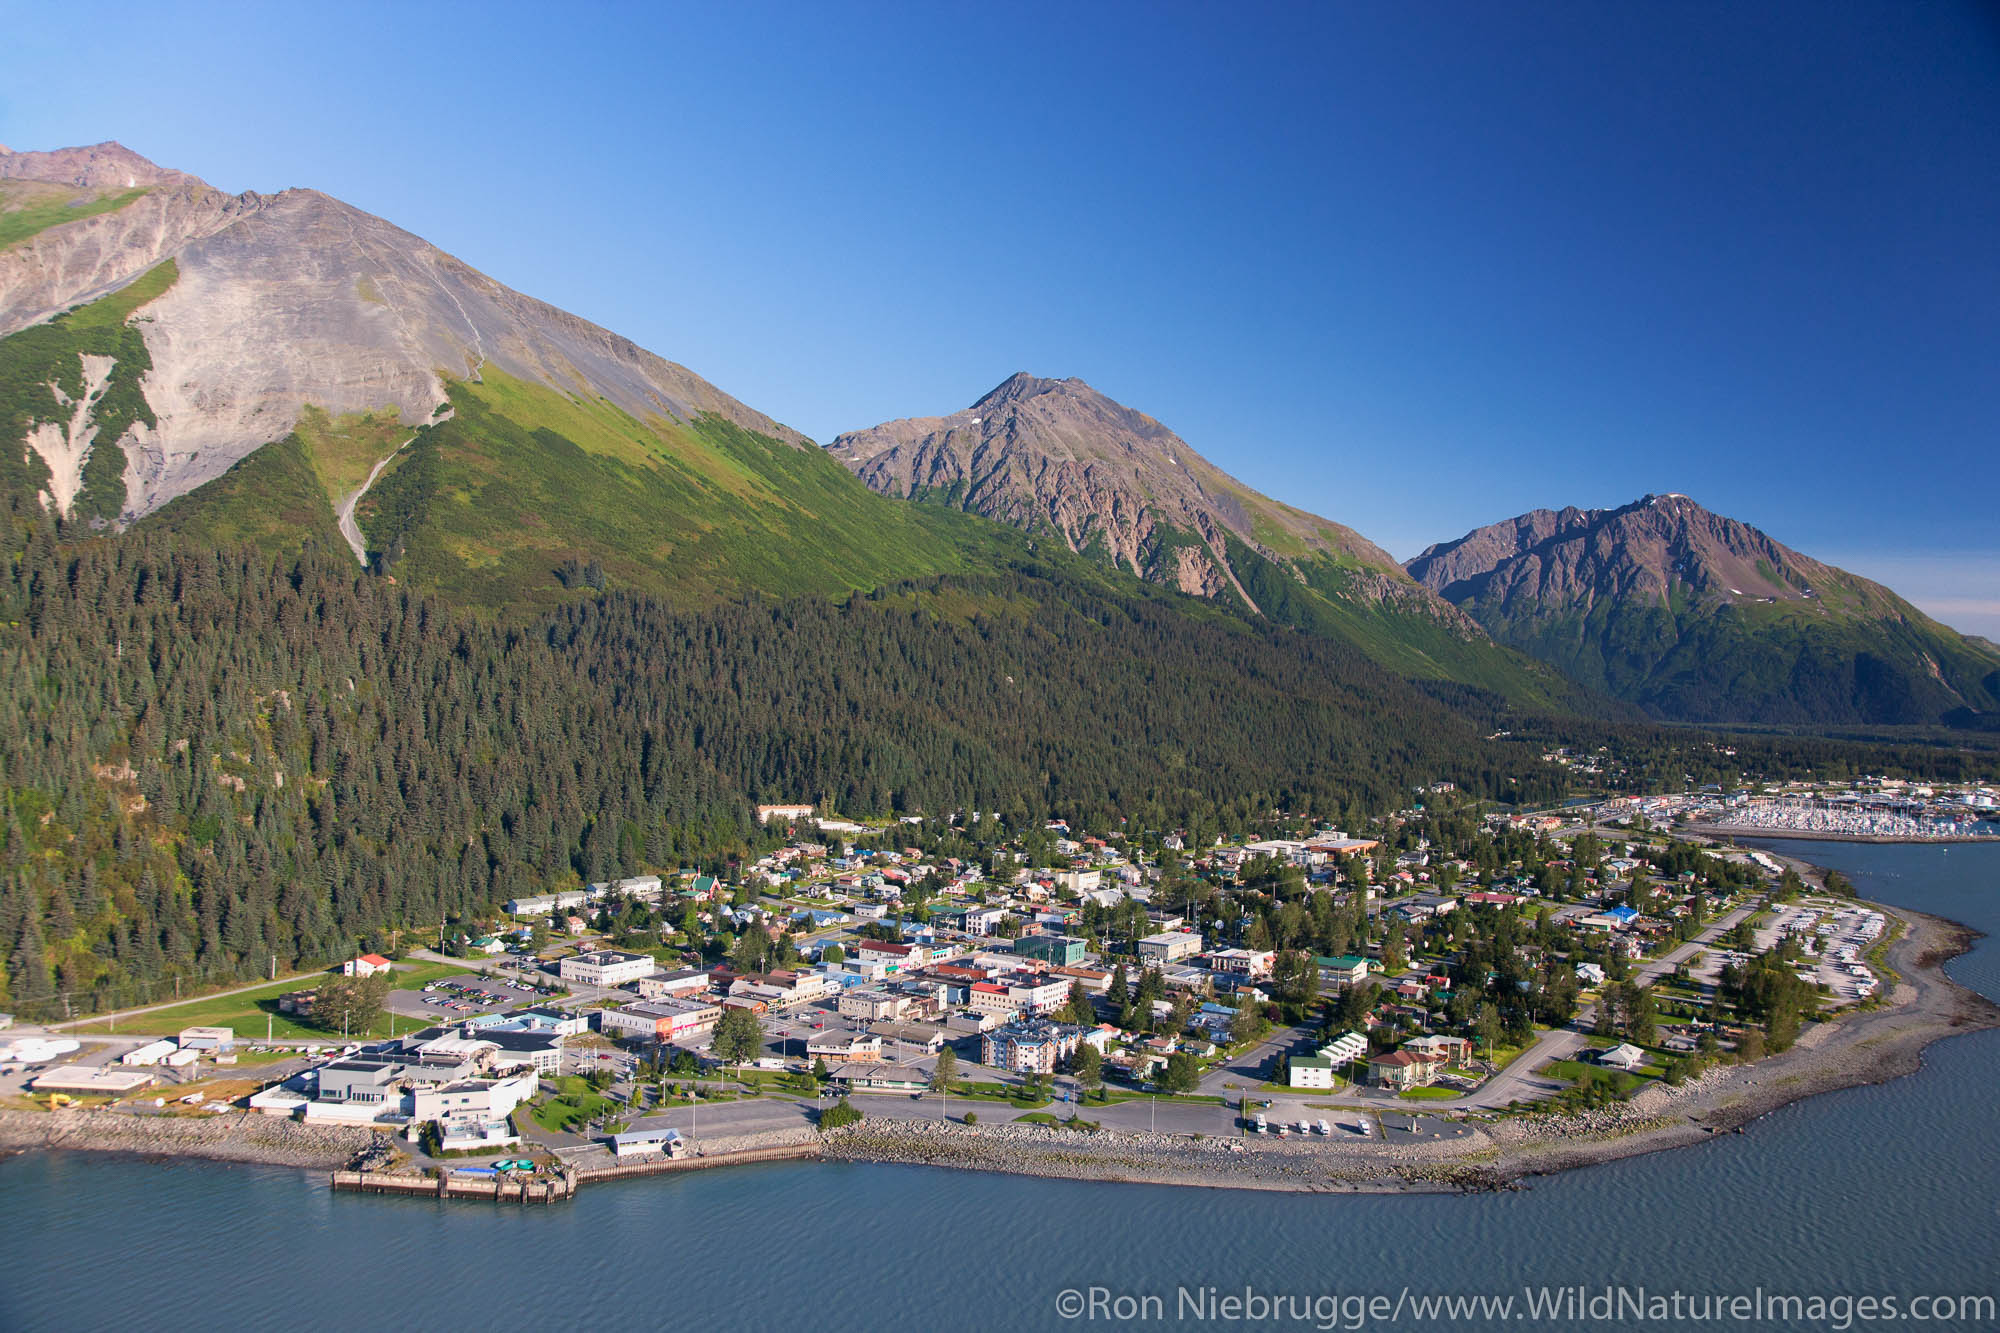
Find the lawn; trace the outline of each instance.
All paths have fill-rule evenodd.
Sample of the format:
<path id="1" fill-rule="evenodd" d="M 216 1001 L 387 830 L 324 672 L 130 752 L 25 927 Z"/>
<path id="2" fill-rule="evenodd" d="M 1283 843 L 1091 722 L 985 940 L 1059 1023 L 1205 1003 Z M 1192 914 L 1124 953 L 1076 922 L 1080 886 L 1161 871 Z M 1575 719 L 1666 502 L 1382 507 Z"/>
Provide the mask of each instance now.
<path id="1" fill-rule="evenodd" d="M 1571 1060 L 1557 1060 L 1544 1067 L 1543 1073 L 1578 1085 L 1592 1081 L 1607 1081 L 1619 1096 L 1628 1096 L 1651 1081 L 1645 1077 L 1587 1062 Z"/>
<path id="2" fill-rule="evenodd" d="M 590 1121 L 618 1113 L 618 1103 L 592 1089 L 589 1080 L 572 1076 L 553 1080 L 557 1095 L 527 1110 L 536 1123 L 551 1133 L 575 1133 Z"/>
<path id="3" fill-rule="evenodd" d="M 315 973 L 232 995 L 199 998 L 124 1019 L 115 1030 L 124 1033 L 141 1034 L 153 1033 L 172 1034 L 192 1026 L 225 1026 L 233 1028 L 240 1040 L 262 1040 L 267 1028 L 273 1040 L 300 1041 L 324 1041 L 335 1035 L 278 1012 L 277 997 L 292 991 L 311 988 L 324 973 Z M 448 964 L 422 963 L 398 967 L 395 976 L 397 989 L 412 989 L 437 978 L 461 974 L 466 970 Z M 368 1032 L 352 1034 L 358 1037 L 390 1036 L 393 1022 L 395 1035 L 407 1033 L 437 1020 L 420 1020 L 385 1013 Z M 114 1030 L 108 1022 L 97 1022 L 77 1030 L 101 1034 Z"/>
<path id="4" fill-rule="evenodd" d="M 1455 1098 L 1465 1094 L 1456 1089 L 1431 1086 L 1420 1086 L 1403 1090 L 1399 1095 L 1402 1099 L 1419 1100 L 1441 1100 Z"/>

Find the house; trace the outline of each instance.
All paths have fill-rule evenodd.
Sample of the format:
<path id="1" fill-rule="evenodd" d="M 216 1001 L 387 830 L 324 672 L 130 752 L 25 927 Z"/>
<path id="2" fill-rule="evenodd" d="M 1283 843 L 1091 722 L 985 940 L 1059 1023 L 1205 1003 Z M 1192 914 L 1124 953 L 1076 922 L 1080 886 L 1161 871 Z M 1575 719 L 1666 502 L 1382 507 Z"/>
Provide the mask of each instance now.
<path id="1" fill-rule="evenodd" d="M 1574 970 L 1580 984 L 1584 986 L 1600 986 L 1606 981 L 1606 974 L 1602 966 L 1593 962 L 1578 963 Z"/>
<path id="2" fill-rule="evenodd" d="M 362 955 L 343 963 L 341 967 L 342 975 L 352 977 L 369 977 L 390 972 L 394 966 L 390 960 L 378 954 L 371 953 Z"/>
<path id="3" fill-rule="evenodd" d="M 466 946 L 472 951 L 490 956 L 506 952 L 507 944 L 497 936 L 487 935 L 471 939 Z"/>
<path id="4" fill-rule="evenodd" d="M 1043 1019 L 1029 1019 L 1004 1025 L 982 1035 L 981 1064 L 1017 1072 L 1052 1074 L 1060 1063 L 1075 1053 L 1084 1035 L 1084 1028 L 1053 1023 Z"/>
<path id="5" fill-rule="evenodd" d="M 1368 1080 L 1375 1085 L 1399 1091 L 1431 1084 L 1443 1067 L 1442 1061 L 1430 1056 L 1404 1049 L 1372 1057 L 1367 1066 Z"/>
<path id="6" fill-rule="evenodd" d="M 1599 1054 L 1596 1058 L 1598 1064 L 1628 1072 L 1636 1071 L 1646 1060 L 1646 1051 L 1629 1043 L 1623 1043 Z"/>
<path id="7" fill-rule="evenodd" d="M 1201 952 L 1204 943 L 1200 935 L 1192 932 L 1168 931 L 1139 939 L 1137 947 L 1140 958 L 1150 964 L 1166 964 L 1193 956 Z"/>
<path id="8" fill-rule="evenodd" d="M 563 981 L 609 989 L 625 986 L 658 970 L 657 965 L 650 956 L 609 950 L 600 950 L 578 954 L 562 959 L 558 965 L 558 973 Z"/>

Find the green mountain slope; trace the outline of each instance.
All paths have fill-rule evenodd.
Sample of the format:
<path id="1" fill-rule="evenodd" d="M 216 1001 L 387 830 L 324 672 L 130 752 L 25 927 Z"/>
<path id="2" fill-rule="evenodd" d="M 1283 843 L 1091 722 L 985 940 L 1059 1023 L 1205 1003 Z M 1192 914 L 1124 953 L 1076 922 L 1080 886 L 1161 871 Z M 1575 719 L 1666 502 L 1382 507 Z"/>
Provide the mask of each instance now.
<path id="1" fill-rule="evenodd" d="M 1536 511 L 1427 550 L 1409 565 L 1412 573 L 1471 614 L 1498 639 L 1533 654 L 1582 684 L 1637 704 L 1655 717 L 1684 721 L 1807 725 L 1981 723 L 2000 707 L 2000 654 L 1936 622 L 1885 587 L 1793 551 L 1750 526 L 1709 512 L 1682 495 L 1649 497 L 1615 511 Z"/>

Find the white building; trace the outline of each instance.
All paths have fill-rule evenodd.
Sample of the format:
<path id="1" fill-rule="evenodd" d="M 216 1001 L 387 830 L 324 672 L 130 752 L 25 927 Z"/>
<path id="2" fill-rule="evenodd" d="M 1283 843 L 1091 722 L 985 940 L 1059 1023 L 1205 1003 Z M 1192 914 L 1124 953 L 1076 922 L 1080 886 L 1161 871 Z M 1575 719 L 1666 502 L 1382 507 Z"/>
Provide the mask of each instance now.
<path id="1" fill-rule="evenodd" d="M 616 988 L 632 983 L 658 970 L 656 962 L 649 956 L 609 950 L 604 950 L 575 955 L 561 960 L 558 967 L 559 975 L 564 981 L 606 988 Z"/>
<path id="2" fill-rule="evenodd" d="M 1149 964 L 1160 964 L 1174 962 L 1200 953 L 1203 947 L 1201 935 L 1191 932 L 1171 931 L 1146 937 L 1138 941 L 1138 951 L 1141 958 Z"/>

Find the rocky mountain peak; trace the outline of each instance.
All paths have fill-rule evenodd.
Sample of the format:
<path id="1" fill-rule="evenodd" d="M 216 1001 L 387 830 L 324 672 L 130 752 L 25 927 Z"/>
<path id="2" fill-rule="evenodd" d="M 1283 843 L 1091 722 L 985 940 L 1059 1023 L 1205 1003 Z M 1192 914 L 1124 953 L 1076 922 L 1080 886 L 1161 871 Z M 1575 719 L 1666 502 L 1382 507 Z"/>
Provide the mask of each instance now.
<path id="1" fill-rule="evenodd" d="M 36 180 L 90 189 L 115 190 L 199 182 L 187 173 L 161 167 L 114 140 L 94 145 L 18 153 L 0 147 L 0 179 Z"/>

